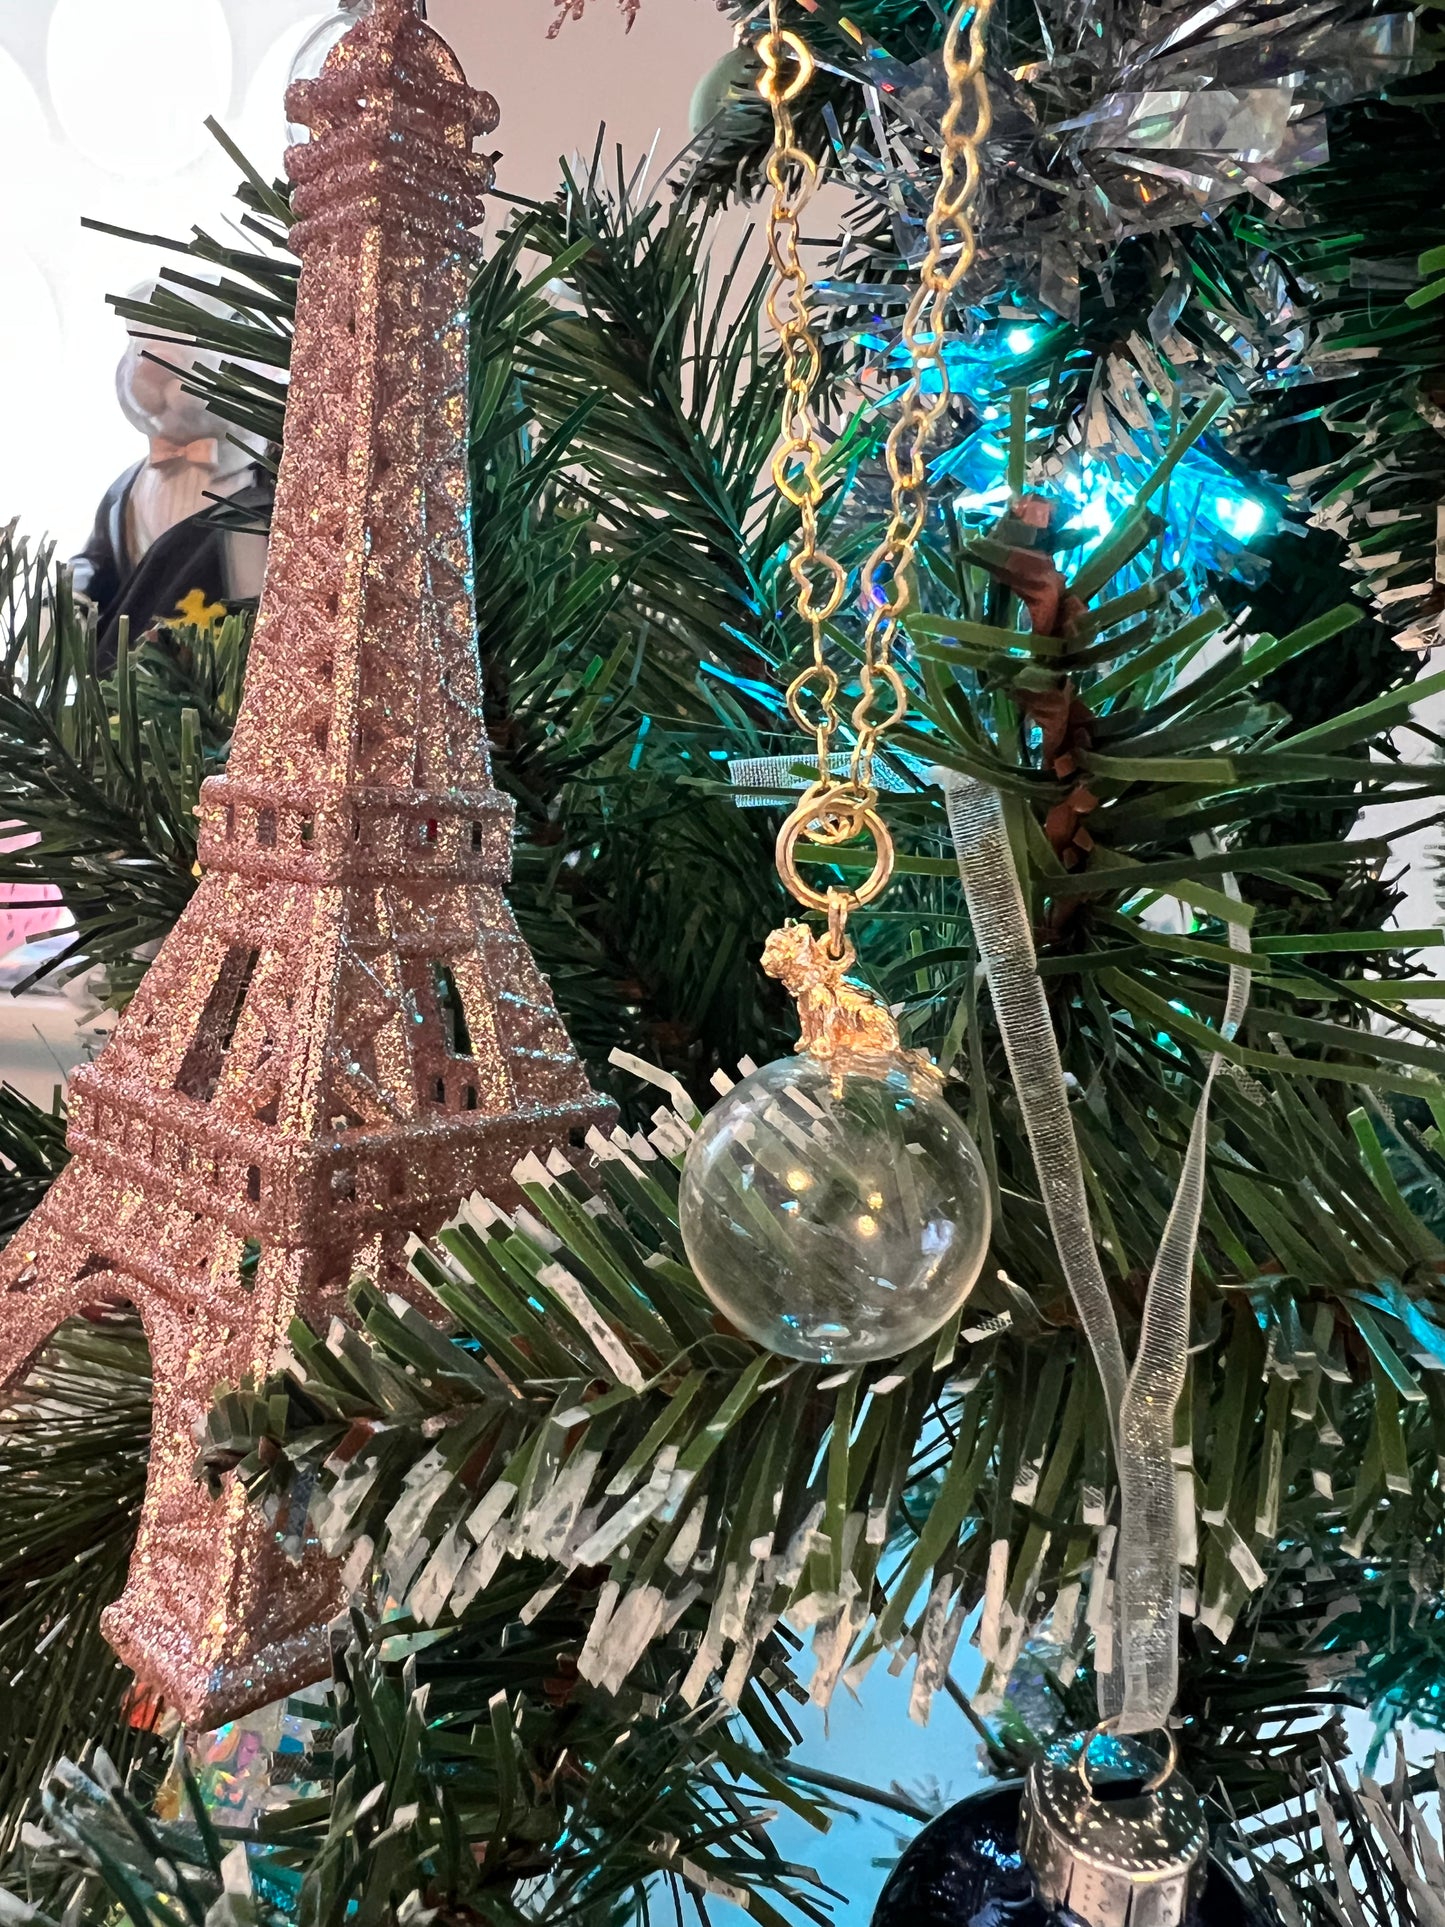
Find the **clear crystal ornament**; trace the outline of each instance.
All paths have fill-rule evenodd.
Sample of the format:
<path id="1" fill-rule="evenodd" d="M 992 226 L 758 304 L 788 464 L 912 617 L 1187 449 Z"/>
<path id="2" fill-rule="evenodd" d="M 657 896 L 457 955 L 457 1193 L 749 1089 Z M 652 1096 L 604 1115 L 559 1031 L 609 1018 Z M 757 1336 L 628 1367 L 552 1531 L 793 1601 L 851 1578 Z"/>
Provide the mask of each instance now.
<path id="1" fill-rule="evenodd" d="M 806 1051 L 750 1073 L 711 1109 L 689 1147 L 680 1192 L 680 1224 L 688 1257 L 713 1304 L 737 1329 L 774 1353 L 822 1364 L 845 1364 L 900 1355 L 941 1326 L 963 1304 L 982 1269 L 990 1234 L 990 1198 L 982 1160 L 968 1130 L 944 1099 L 940 1078 L 912 1053 L 815 1055 Z"/>
<path id="2" fill-rule="evenodd" d="M 328 55 L 352 27 L 372 13 L 374 0 L 340 0 L 336 14 L 318 23 L 303 41 L 292 62 L 288 76 L 288 84 L 318 78 Z M 310 130 L 301 124 L 288 122 L 288 140 L 291 145 L 305 144 L 310 138 Z"/>

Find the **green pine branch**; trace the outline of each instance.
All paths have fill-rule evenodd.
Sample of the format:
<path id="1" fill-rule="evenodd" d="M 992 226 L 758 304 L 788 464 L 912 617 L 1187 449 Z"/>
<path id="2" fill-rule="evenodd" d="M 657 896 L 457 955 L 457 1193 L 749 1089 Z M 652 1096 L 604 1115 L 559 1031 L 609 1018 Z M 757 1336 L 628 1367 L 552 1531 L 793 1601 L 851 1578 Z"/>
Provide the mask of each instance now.
<path id="1" fill-rule="evenodd" d="M 268 1927 L 299 1917 L 317 1927 L 413 1919 L 602 1927 L 640 1912 L 650 1885 L 743 1895 L 765 1927 L 826 1919 L 814 1876 L 784 1862 L 770 1845 L 763 1821 L 764 1788 L 717 1722 L 658 1710 L 656 1695 L 637 1688 L 620 1705 L 579 1688 L 570 1662 L 583 1601 L 563 1597 L 501 1639 L 503 1621 L 415 1649 L 401 1664 L 383 1664 L 361 1620 L 337 1640 L 333 1683 L 324 1704 L 297 1704 L 316 1732 L 296 1769 L 303 1782 L 320 1779 L 328 1791 L 274 1808 L 244 1838 L 214 1818 L 182 1755 L 171 1770 L 165 1820 L 150 1815 L 148 1790 L 127 1781 L 99 1754 L 84 1771 L 67 1762 L 52 1778 L 28 1860 L 29 1893 L 16 1918 L 36 1924 L 102 1918 L 113 1895 L 135 1927 L 216 1927 L 223 1921 Z M 828 1811 L 816 1798 L 787 1791 L 788 1804 L 821 1827 Z M 512 1586 L 514 1609 L 524 1604 L 527 1587 Z"/>
<path id="2" fill-rule="evenodd" d="M 127 1719 L 128 1674 L 100 1635 L 99 1614 L 119 1593 L 130 1557 L 145 1483 L 151 1424 L 151 1377 L 148 1351 L 137 1318 L 109 1313 L 63 1327 L 21 1391 L 6 1395 L 0 1433 L 0 1733 L 0 1857 L 11 1851 L 38 1786 L 57 1759 L 100 1743 L 120 1762 L 153 1758 L 155 1742 Z"/>
<path id="3" fill-rule="evenodd" d="M 12 526 L 0 533 L 0 690 L 0 771 L 10 816 L 32 839 L 0 852 L 0 880 L 21 889 L 57 888 L 74 924 L 67 941 L 30 979 L 102 968 L 111 1000 L 123 1005 L 138 982 L 151 949 L 168 933 L 193 891 L 196 854 L 195 808 L 204 776 L 222 765 L 238 705 L 250 628 L 245 617 L 230 617 L 216 629 L 168 631 L 167 641 L 122 642 L 113 672 L 100 669 L 94 619 L 77 608 L 47 545 L 33 551 Z"/>

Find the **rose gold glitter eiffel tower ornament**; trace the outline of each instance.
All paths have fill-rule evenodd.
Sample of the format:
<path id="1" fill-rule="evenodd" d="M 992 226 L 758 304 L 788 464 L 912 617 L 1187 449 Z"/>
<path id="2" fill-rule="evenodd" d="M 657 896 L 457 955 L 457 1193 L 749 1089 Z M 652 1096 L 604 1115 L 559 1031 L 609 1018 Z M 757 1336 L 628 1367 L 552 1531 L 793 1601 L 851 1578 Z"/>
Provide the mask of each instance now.
<path id="1" fill-rule="evenodd" d="M 332 53 L 320 78 L 293 87 L 287 108 L 315 137 L 290 153 L 302 271 L 286 439 L 267 580 L 228 771 L 202 791 L 199 888 L 99 1061 L 72 1081 L 69 1166 L 0 1260 L 0 1385 L 16 1380 L 63 1320 L 92 1302 L 133 1302 L 143 1315 L 155 1368 L 154 1438 L 143 1518 L 126 1591 L 104 1618 L 114 1648 L 190 1725 L 211 1726 L 323 1674 L 337 1577 L 314 1552 L 294 1563 L 236 1488 L 214 1503 L 192 1477 L 197 1433 L 216 1387 L 268 1369 L 295 1314 L 315 1319 L 341 1306 L 353 1266 L 401 1287 L 408 1234 L 434 1231 L 473 1190 L 503 1187 L 515 1162 L 607 1122 L 506 903 L 513 810 L 493 787 L 482 718 L 465 452 L 468 289 L 488 168 L 471 143 L 496 123 L 495 103 L 467 87 L 456 59 L 406 0 L 383 0 Z"/>

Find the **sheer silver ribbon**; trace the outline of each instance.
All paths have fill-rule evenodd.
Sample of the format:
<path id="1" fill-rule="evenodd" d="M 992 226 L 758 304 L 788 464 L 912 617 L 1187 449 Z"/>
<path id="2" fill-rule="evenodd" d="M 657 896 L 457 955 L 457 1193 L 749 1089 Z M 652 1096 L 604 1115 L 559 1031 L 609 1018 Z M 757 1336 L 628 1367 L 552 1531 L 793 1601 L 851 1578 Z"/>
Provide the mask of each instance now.
<path id="1" fill-rule="evenodd" d="M 942 772 L 954 842 L 978 950 L 991 991 L 1060 1262 L 1096 1361 L 1110 1412 L 1120 1481 L 1120 1521 L 1116 1552 L 1114 1665 L 1101 1679 L 1102 1710 L 1124 1732 L 1145 1732 L 1167 1722 L 1177 1693 L 1179 1593 L 1178 1524 L 1173 1453 L 1175 1416 L 1187 1368 L 1191 1280 L 1203 1200 L 1210 1095 L 1222 1058 L 1211 1056 L 1174 1198 L 1148 1285 L 1138 1355 L 1127 1369 L 1116 1315 L 1100 1265 L 1058 1045 L 1038 968 L 1028 915 L 998 791 L 971 778 Z M 1250 978 L 1247 961 L 1231 965 L 1221 1035 L 1232 1039 L 1247 1008 Z M 1243 924 L 1228 924 L 1230 948 L 1247 958 L 1250 944 Z M 1239 900 L 1234 880 L 1225 878 L 1226 892 Z"/>

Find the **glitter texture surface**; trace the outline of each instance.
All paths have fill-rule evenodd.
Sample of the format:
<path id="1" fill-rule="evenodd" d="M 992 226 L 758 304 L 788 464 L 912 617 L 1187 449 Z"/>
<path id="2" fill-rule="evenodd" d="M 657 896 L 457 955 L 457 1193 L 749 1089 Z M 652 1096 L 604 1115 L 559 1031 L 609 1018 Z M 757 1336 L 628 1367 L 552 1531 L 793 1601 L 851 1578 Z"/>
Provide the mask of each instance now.
<path id="1" fill-rule="evenodd" d="M 293 1318 L 339 1311 L 354 1267 L 404 1291 L 408 1235 L 435 1231 L 473 1191 L 504 1192 L 515 1161 L 610 1123 L 612 1109 L 592 1092 L 502 892 L 510 872 L 512 805 L 493 788 L 481 706 L 467 476 L 467 296 L 489 167 L 471 148 L 498 116 L 408 0 L 384 0 L 332 53 L 320 78 L 293 86 L 287 109 L 314 137 L 291 152 L 302 272 L 286 440 L 267 577 L 229 769 L 202 791 L 201 883 L 102 1057 L 71 1084 L 71 1163 L 0 1259 L 0 1386 L 19 1377 L 61 1321 L 96 1301 L 132 1301 L 144 1317 L 156 1373 L 154 1439 L 145 1507 L 127 1587 L 104 1621 L 115 1650 L 192 1726 L 212 1727 L 326 1672 L 325 1623 L 340 1602 L 337 1575 L 314 1549 L 296 1562 L 233 1485 L 214 1503 L 192 1476 L 197 1434 L 218 1386 L 269 1370 Z"/>

